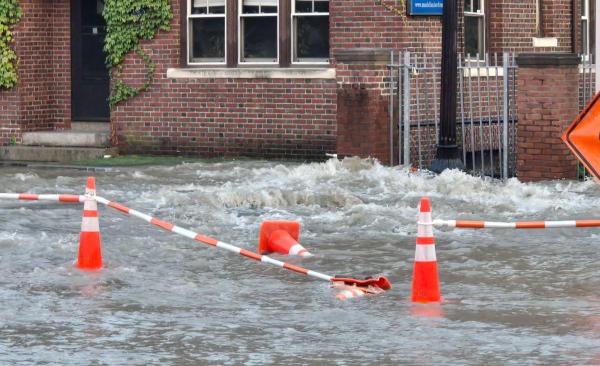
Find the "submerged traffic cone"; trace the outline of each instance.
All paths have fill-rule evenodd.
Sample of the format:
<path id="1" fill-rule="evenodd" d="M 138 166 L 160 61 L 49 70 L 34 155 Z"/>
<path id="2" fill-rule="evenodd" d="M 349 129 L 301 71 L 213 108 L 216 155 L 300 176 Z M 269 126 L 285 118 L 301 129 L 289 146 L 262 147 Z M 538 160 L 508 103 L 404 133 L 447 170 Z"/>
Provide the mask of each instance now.
<path id="1" fill-rule="evenodd" d="M 81 228 L 79 252 L 77 267 L 80 269 L 91 270 L 102 269 L 101 241 L 100 236 L 97 202 L 94 198 L 96 193 L 95 181 L 95 177 L 88 177 L 86 189 L 86 198 L 84 202 L 84 208 Z"/>
<path id="2" fill-rule="evenodd" d="M 296 255 L 304 257 L 311 256 L 311 255 L 303 246 L 298 243 L 299 238 L 300 226 L 299 222 L 285 221 L 266 221 L 261 226 L 259 238 L 259 245 L 258 249 L 259 253 L 272 253 L 272 252 L 289 255 Z"/>
<path id="3" fill-rule="evenodd" d="M 412 298 L 412 302 L 426 303 L 433 302 L 439 302 L 441 301 L 435 249 L 435 242 L 432 223 L 430 201 L 428 197 L 421 198 L 418 229 L 413 277 Z"/>

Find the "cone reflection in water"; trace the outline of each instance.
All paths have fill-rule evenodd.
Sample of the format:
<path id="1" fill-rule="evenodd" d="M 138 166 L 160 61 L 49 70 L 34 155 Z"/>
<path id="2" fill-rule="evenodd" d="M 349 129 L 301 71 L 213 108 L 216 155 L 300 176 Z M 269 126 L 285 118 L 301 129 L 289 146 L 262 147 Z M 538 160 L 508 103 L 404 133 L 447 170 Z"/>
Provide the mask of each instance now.
<path id="1" fill-rule="evenodd" d="M 421 199 L 416 246 L 412 292 L 412 302 L 425 303 L 436 302 L 440 302 L 441 300 L 437 267 L 437 261 L 435 249 L 435 240 L 433 235 L 433 231 L 430 202 L 429 198 L 425 197 Z"/>
<path id="2" fill-rule="evenodd" d="M 93 198 L 96 193 L 95 181 L 94 177 L 88 177 L 86 189 L 86 198 L 84 202 L 84 208 L 81 228 L 78 261 L 77 268 L 87 270 L 96 270 L 101 269 L 103 265 L 102 261 L 101 244 L 97 204 L 96 200 Z"/>

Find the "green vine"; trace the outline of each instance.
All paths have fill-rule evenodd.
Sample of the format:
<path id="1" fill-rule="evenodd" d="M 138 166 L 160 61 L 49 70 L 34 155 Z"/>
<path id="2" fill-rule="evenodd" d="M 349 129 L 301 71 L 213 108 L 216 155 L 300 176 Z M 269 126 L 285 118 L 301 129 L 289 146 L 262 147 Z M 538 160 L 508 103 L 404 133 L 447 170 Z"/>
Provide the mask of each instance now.
<path id="1" fill-rule="evenodd" d="M 18 59 L 16 53 L 9 46 L 14 42 L 14 38 L 12 29 L 20 20 L 22 13 L 17 0 L 2 0 L 0 3 L 0 88 L 10 89 L 16 85 L 18 78 L 17 70 L 18 64 Z"/>
<path id="2" fill-rule="evenodd" d="M 109 101 L 111 108 L 120 103 L 148 89 L 154 79 L 155 65 L 148 54 L 139 45 L 140 40 L 145 39 L 149 40 L 154 38 L 159 30 L 168 31 L 173 14 L 168 0 L 106 0 L 103 13 L 107 26 L 107 33 L 104 48 L 107 55 L 107 63 L 111 70 L 112 87 Z M 142 59 L 146 66 L 146 72 L 143 84 L 138 87 L 127 84 L 123 79 L 123 62 L 127 55 L 132 51 Z"/>
<path id="3" fill-rule="evenodd" d="M 385 8 L 385 9 L 398 15 L 404 19 L 406 19 L 406 0 L 399 0 L 400 4 L 400 8 L 394 5 L 387 4 L 384 0 L 376 0 L 376 3 L 381 6 Z"/>

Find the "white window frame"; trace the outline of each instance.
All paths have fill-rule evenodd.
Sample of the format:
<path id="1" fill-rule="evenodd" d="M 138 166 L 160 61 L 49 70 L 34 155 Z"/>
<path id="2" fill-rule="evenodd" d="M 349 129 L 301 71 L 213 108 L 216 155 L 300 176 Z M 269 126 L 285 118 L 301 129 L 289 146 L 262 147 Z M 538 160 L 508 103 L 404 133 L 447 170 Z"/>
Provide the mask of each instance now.
<path id="1" fill-rule="evenodd" d="M 480 0 L 480 9 L 476 12 L 468 11 L 464 11 L 464 17 L 476 17 L 482 19 L 482 51 L 479 55 L 479 59 L 483 59 L 485 56 L 487 48 L 486 39 L 486 25 L 485 2 L 486 0 Z M 471 5 L 470 9 L 473 9 L 474 0 L 465 0 L 470 1 Z M 476 59 L 478 55 L 470 55 L 472 59 Z M 465 46 L 465 53 L 466 51 L 466 43 Z"/>
<path id="2" fill-rule="evenodd" d="M 304 17 L 307 16 L 327 16 L 330 20 L 330 12 L 315 12 L 315 0 L 312 0 L 312 13 L 300 13 L 296 12 L 296 0 L 291 0 L 292 4 L 290 24 L 290 38 L 291 36 L 290 45 L 290 59 L 292 65 L 330 65 L 330 54 L 325 60 L 321 61 L 295 61 L 294 49 L 295 51 L 296 41 L 295 28 L 294 18 L 300 16 Z M 330 37 L 330 34 L 327 35 Z M 329 0 L 327 2 L 331 2 Z M 331 51 L 331 45 L 330 48 Z"/>
<path id="3" fill-rule="evenodd" d="M 196 0 L 187 0 L 187 47 L 187 65 L 227 65 L 227 46 L 228 42 L 227 35 L 227 18 L 228 14 L 227 9 L 227 0 L 225 0 L 225 10 L 223 14 L 208 14 L 208 0 L 207 1 L 207 14 L 192 14 L 192 3 Z M 192 36 L 190 32 L 191 28 L 192 19 L 205 19 L 208 18 L 224 18 L 224 30 L 225 34 L 224 41 L 224 60 L 221 62 L 214 62 L 208 61 L 192 62 L 192 46 L 193 40 Z"/>
<path id="4" fill-rule="evenodd" d="M 278 1 L 276 6 L 278 11 L 275 13 L 261 13 L 243 14 L 243 0 L 238 0 L 238 15 L 237 19 L 238 31 L 238 42 L 237 40 L 238 48 L 238 65 L 278 65 L 280 61 L 280 11 L 281 11 Z M 261 17 L 273 17 L 275 14 L 277 21 L 277 35 L 276 39 L 277 47 L 277 57 L 275 61 L 243 61 L 243 52 L 244 43 L 242 37 L 242 31 L 241 22 L 242 18 Z"/>
<path id="5" fill-rule="evenodd" d="M 583 46 L 582 52 L 586 60 L 589 56 L 591 48 L 590 45 L 590 17 L 589 0 L 583 0 L 583 7 L 584 13 L 581 17 L 581 21 L 586 23 L 585 29 L 582 29 L 582 36 L 585 35 L 585 43 Z M 595 0 L 590 0 L 593 1 Z"/>

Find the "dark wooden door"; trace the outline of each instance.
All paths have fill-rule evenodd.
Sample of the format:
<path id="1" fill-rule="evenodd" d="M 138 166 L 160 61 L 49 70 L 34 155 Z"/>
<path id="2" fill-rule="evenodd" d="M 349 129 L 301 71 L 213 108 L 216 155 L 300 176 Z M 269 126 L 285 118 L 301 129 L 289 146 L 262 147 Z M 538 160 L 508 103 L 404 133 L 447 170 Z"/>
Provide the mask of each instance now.
<path id="1" fill-rule="evenodd" d="M 71 0 L 71 59 L 72 81 L 72 121 L 109 121 L 109 107 L 108 103 L 109 89 L 109 72 L 105 62 L 105 55 L 103 48 L 106 31 L 106 25 L 102 13 L 105 0 Z"/>

